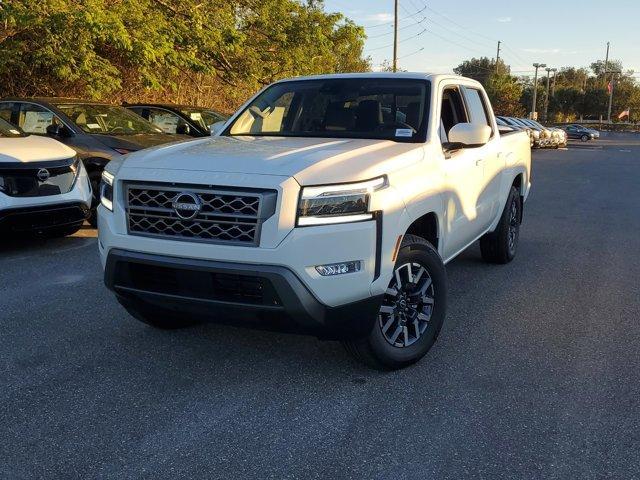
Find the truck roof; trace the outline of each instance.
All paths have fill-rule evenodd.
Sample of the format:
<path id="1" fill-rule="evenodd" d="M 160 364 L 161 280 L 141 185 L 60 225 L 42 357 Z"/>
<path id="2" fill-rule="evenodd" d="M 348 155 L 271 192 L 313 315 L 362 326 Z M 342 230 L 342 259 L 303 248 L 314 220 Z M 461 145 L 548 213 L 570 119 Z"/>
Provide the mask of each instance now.
<path id="1" fill-rule="evenodd" d="M 465 77 L 453 74 L 441 74 L 421 72 L 366 72 L 362 73 L 350 73 L 330 74 L 296 77 L 289 78 L 281 80 L 275 83 L 302 80 L 337 79 L 361 78 L 384 79 L 404 79 L 427 80 L 435 82 L 445 79 L 458 79 L 465 78 L 465 80 L 472 80 Z"/>

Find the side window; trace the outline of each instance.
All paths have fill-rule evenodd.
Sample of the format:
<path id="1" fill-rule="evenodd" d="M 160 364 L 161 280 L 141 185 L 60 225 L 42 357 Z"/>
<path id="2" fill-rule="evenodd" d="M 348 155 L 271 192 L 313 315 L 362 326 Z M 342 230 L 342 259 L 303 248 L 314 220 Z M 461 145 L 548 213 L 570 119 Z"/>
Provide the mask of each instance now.
<path id="1" fill-rule="evenodd" d="M 448 134 L 452 127 L 459 123 L 467 123 L 468 119 L 459 87 L 446 87 L 443 92 L 442 106 L 441 111 L 441 126 L 440 130 L 441 142 L 446 143 L 448 142 Z"/>
<path id="2" fill-rule="evenodd" d="M 178 125 L 184 123 L 178 115 L 167 110 L 155 108 L 148 108 L 148 120 L 166 133 L 172 134 L 176 133 Z"/>
<path id="3" fill-rule="evenodd" d="M 148 118 L 144 115 L 144 108 L 142 107 L 126 107 L 127 109 L 144 118 Z"/>
<path id="4" fill-rule="evenodd" d="M 33 104 L 24 103 L 20 104 L 18 119 L 18 125 L 24 132 L 39 135 L 46 135 L 46 131 L 47 127 L 55 123 L 61 125 L 62 123 L 51 111 L 41 106 Z"/>
<path id="5" fill-rule="evenodd" d="M 12 121 L 12 113 L 13 105 L 15 105 L 11 102 L 4 102 L 0 103 L 0 118 L 10 123 L 14 123 Z"/>
<path id="6" fill-rule="evenodd" d="M 465 95 L 471 119 L 471 123 L 486 125 L 490 126 L 488 111 L 482 95 L 481 91 L 473 88 L 465 88 Z"/>

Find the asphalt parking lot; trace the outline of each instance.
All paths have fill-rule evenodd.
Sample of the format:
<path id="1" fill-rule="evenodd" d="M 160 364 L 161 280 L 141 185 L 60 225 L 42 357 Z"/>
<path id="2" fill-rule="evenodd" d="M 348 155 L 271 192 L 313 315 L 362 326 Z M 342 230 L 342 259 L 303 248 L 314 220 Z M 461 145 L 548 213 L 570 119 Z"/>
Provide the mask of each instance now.
<path id="1" fill-rule="evenodd" d="M 437 344 L 419 365 L 394 373 L 373 372 L 352 361 L 338 344 L 311 338 L 209 325 L 173 332 L 156 331 L 131 319 L 103 286 L 94 230 L 87 229 L 68 239 L 0 244 L 0 478 L 123 478 L 424 479 L 458 478 L 632 479 L 640 476 L 640 135 L 614 135 L 592 143 L 571 144 L 566 151 L 535 151 L 533 170 L 534 187 L 526 209 L 517 259 L 507 266 L 485 265 L 476 246 L 448 265 L 450 292 L 448 319 Z"/>

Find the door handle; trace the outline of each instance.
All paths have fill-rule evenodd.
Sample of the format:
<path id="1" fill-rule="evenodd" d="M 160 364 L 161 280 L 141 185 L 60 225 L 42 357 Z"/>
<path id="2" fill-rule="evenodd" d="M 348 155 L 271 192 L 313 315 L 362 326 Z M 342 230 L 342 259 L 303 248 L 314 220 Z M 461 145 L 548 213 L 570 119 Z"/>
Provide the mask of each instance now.
<path id="1" fill-rule="evenodd" d="M 477 159 L 475 162 L 476 166 L 481 166 L 484 161 L 484 159 L 480 158 L 482 159 Z"/>

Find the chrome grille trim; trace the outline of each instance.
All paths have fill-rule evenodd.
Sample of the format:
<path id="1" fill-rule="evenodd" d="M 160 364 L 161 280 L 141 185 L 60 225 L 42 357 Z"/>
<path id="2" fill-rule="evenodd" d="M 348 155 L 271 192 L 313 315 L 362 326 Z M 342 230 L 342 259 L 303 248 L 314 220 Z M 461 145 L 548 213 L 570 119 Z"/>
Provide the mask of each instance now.
<path id="1" fill-rule="evenodd" d="M 255 247 L 259 245 L 262 224 L 275 213 L 277 194 L 276 190 L 268 190 L 195 185 L 125 182 L 124 189 L 128 233 L 132 235 L 147 236 L 175 240 L 221 244 L 229 244 Z M 194 218 L 189 220 L 179 217 L 172 205 L 175 198 L 182 193 L 192 193 L 201 203 L 201 209 Z"/>

